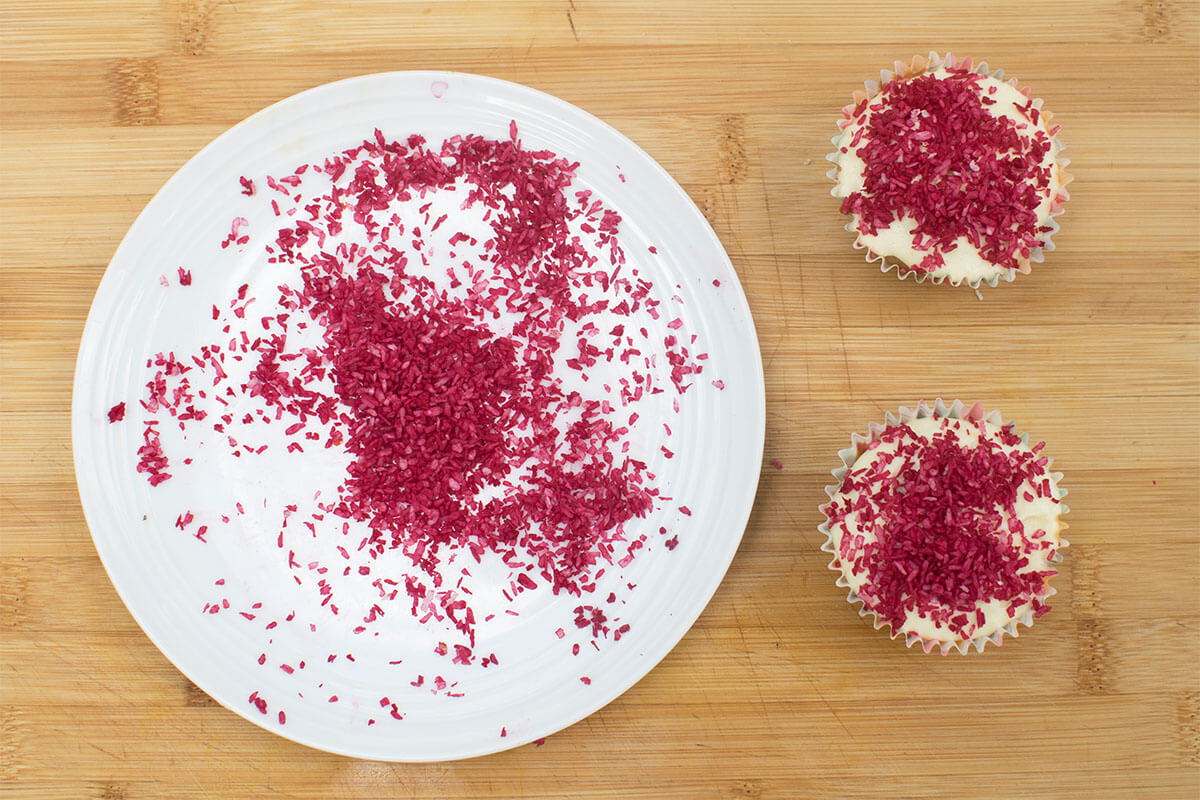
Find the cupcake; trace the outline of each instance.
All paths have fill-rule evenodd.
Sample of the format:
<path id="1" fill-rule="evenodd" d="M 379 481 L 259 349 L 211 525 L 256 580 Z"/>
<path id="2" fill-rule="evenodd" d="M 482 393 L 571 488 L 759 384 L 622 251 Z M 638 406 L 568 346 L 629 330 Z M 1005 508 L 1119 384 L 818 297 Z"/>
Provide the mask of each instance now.
<path id="1" fill-rule="evenodd" d="M 924 403 L 888 417 L 883 427 L 872 423 L 868 437 L 853 436 L 851 447 L 839 453 L 845 466 L 833 472 L 840 482 L 826 489 L 831 501 L 821 508 L 827 519 L 820 529 L 827 537 L 822 549 L 834 556 L 829 567 L 840 574 L 836 584 L 849 589 L 848 601 L 861 604 L 860 614 L 873 617 L 876 628 L 889 626 L 893 638 L 903 635 L 910 646 L 920 641 L 925 651 L 982 650 L 988 641 L 1000 645 L 1005 634 L 1017 636 L 1017 622 L 1027 625 L 1050 608 L 1045 600 L 1054 593 L 1048 582 L 1061 558 L 1065 490 L 1058 486 L 1061 475 L 1052 471 L 1042 443 L 1030 447 L 1027 436 L 1016 434 L 1012 423 L 1002 424 L 998 412 L 985 416 L 979 403 L 969 409 L 957 401 L 948 408 L 939 399 L 932 409 Z"/>
<path id="2" fill-rule="evenodd" d="M 882 71 L 880 83 L 868 82 L 845 110 L 830 158 L 836 165 L 829 174 L 836 184 L 831 194 L 842 199 L 842 212 L 852 218 L 846 229 L 857 234 L 855 247 L 867 250 L 867 261 L 880 261 L 883 271 L 899 266 L 898 276 L 941 283 L 995 286 L 1001 278 L 1010 282 L 1017 272 L 1028 273 L 1032 262 L 1040 262 L 1057 227 L 1051 218 L 1061 212 L 1070 178 L 1049 112 L 1013 79 L 1004 80 L 1002 71 L 989 72 L 986 65 L 935 54 L 914 58 L 910 65 L 896 64 L 896 73 Z"/>

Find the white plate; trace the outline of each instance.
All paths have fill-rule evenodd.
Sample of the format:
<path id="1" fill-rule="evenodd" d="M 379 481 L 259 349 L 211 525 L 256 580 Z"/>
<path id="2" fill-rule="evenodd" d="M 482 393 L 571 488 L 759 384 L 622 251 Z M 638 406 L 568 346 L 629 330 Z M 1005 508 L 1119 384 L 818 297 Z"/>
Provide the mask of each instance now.
<path id="1" fill-rule="evenodd" d="M 544 737 L 594 712 L 628 689 L 668 653 L 703 611 L 735 553 L 750 511 L 760 470 L 765 416 L 762 368 L 753 323 L 736 274 L 718 240 L 683 190 L 643 151 L 608 125 L 557 98 L 507 82 L 457 73 L 405 72 L 365 76 L 319 87 L 271 106 L 222 134 L 174 175 L 136 220 L 110 263 L 90 311 L 76 369 L 72 414 L 75 465 L 83 506 L 97 549 L 121 598 L 149 637 L 184 674 L 226 707 L 275 733 L 316 748 L 365 758 L 407 761 L 455 759 L 498 751 Z M 265 175 L 279 176 L 369 138 L 377 127 L 391 140 L 422 133 L 434 146 L 454 134 L 474 133 L 505 140 L 513 120 L 527 149 L 545 148 L 580 164 L 574 181 L 623 216 L 619 238 L 632 265 L 654 284 L 654 297 L 673 306 L 708 357 L 702 378 L 680 399 L 680 412 L 647 406 L 650 422 L 633 444 L 657 475 L 657 487 L 675 499 L 627 528 L 648 534 L 648 545 L 626 569 L 610 568 L 593 595 L 582 601 L 541 589 L 518 597 L 519 616 L 503 615 L 479 628 L 478 655 L 495 652 L 501 663 L 487 670 L 461 667 L 432 652 L 440 632 L 393 614 L 370 641 L 352 635 L 292 581 L 276 543 L 279 507 L 316 486 L 337 486 L 336 464 L 271 456 L 259 460 L 216 457 L 221 447 L 163 430 L 174 478 L 154 488 L 134 468 L 141 443 L 146 358 L 170 350 L 182 358 L 216 335 L 210 312 L 248 282 L 265 312 L 274 278 L 263 248 L 270 236 Z M 572 610 L 580 601 L 612 609 L 632 628 L 619 642 L 602 639 L 598 650 L 572 625 Z M 246 216 L 255 235 L 246 247 L 220 248 L 234 216 Z M 434 673 L 456 682 L 460 698 L 429 691 Z M 119 401 L 127 402 L 127 419 L 110 425 L 105 412 Z M 252 176 L 259 187 L 254 198 L 240 194 L 238 178 Z M 225 598 L 232 606 L 221 614 L 202 614 L 203 605 Z M 388 696 L 406 716 L 398 722 L 376 701 Z M 676 550 L 664 548 L 660 525 L 679 536 Z M 263 716 L 247 699 L 255 690 L 270 703 Z M 507 584 L 501 572 L 492 585 L 476 586 L 480 598 Z M 306 668 L 289 675 L 277 666 L 307 657 Z M 185 532 L 174 523 L 185 509 L 198 518 Z M 179 286 L 177 267 L 191 269 L 193 285 Z M 236 500 L 252 506 L 223 525 Z M 323 656 L 358 651 L 355 663 Z M 254 622 L 237 615 L 259 601 Z M 207 544 L 190 535 L 207 521 Z M 621 594 L 615 607 L 603 604 L 610 590 Z M 425 686 L 411 687 L 414 674 L 426 675 Z M 662 444 L 677 453 L 671 460 L 659 455 Z M 269 618 L 282 623 L 266 632 Z"/>

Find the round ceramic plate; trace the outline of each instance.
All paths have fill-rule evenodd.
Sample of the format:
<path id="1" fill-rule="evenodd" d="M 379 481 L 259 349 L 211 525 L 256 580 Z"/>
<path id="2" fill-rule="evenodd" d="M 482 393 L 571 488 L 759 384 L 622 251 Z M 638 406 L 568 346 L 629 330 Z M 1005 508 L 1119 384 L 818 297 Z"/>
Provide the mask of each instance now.
<path id="1" fill-rule="evenodd" d="M 371 759 L 422 761 L 461 758 L 498 751 L 545 737 L 603 707 L 633 685 L 670 651 L 701 613 L 732 561 L 750 512 L 760 470 L 765 416 L 763 377 L 753 322 L 736 275 L 716 236 L 679 185 L 642 150 L 606 124 L 557 98 L 504 81 L 455 73 L 403 72 L 361 77 L 319 87 L 273 105 L 222 134 L 177 172 L 142 212 L 119 247 L 98 289 L 82 340 L 75 376 L 72 415 L 75 466 L 84 510 L 98 551 L 118 593 L 148 636 L 187 677 L 228 708 L 275 733 L 316 748 Z M 321 604 L 319 561 L 304 565 L 305 552 L 328 542 L 328 523 L 304 529 L 298 516 L 333 495 L 347 468 L 336 446 L 289 453 L 281 425 L 238 429 L 245 442 L 224 441 L 243 416 L 255 413 L 244 397 L 226 400 L 204 360 L 204 347 L 219 342 L 234 355 L 266 316 L 280 313 L 273 288 L 288 278 L 271 256 L 282 212 L 304 189 L 272 181 L 376 137 L 391 140 L 423 135 L 434 149 L 450 137 L 470 134 L 507 141 L 515 130 L 525 150 L 548 150 L 578 165 L 570 192 L 583 191 L 620 215 L 619 245 L 667 314 L 636 313 L 625 323 L 649 327 L 649 336 L 685 334 L 704 371 L 682 395 L 669 391 L 643 402 L 627 455 L 643 460 L 663 498 L 647 517 L 626 523 L 626 539 L 646 542 L 631 560 L 617 551 L 592 592 L 576 597 L 541 587 L 521 592 L 502 565 L 449 560 L 454 570 L 469 565 L 478 636 L 469 665 L 441 653 L 454 630 L 396 611 L 359 632 L 354 617 L 380 587 L 347 588 L 340 617 Z M 146 405 L 161 353 L 191 368 L 191 382 L 187 423 Z M 580 604 L 606 609 L 604 630 L 576 626 Z M 448 204 L 446 230 L 480 223 L 460 202 Z M 622 366 L 608 363 L 589 375 L 589 387 L 621 379 Z M 151 486 L 156 447 L 162 448 L 170 478 Z M 110 422 L 109 410 L 124 402 L 125 418 Z M 213 427 L 220 416 L 229 415 L 230 431 Z M 444 248 L 427 269 L 443 270 Z"/>

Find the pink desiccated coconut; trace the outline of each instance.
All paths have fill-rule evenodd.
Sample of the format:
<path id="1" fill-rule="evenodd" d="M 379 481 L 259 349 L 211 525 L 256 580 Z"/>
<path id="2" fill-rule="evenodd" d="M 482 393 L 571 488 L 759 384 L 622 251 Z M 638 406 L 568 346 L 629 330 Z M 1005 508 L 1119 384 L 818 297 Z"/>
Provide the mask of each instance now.
<path id="1" fill-rule="evenodd" d="M 824 509 L 832 531 L 837 531 L 837 563 L 842 570 L 866 579 L 856 591 L 867 607 L 898 632 L 904 629 L 906 615 L 914 610 L 947 629 L 961 640 L 969 640 L 983 624 L 982 604 L 998 600 L 1009 604 L 1010 611 L 1030 602 L 1036 616 L 1049 608 L 1043 603 L 1046 582 L 1055 570 L 1027 569 L 1030 549 L 1055 548 L 1058 539 L 1026 528 L 1016 508 L 1022 485 L 1034 485 L 1034 491 L 1024 491 L 1026 502 L 1043 497 L 1057 506 L 1041 447 L 1027 448 L 1011 426 L 988 428 L 982 420 L 940 420 L 930 436 L 917 435 L 908 424 L 888 425 L 869 444 L 870 462 L 859 461 L 845 474 L 838 493 Z M 873 541 L 845 526 L 859 515 L 872 521 Z M 960 427 L 978 431 L 977 443 L 965 446 L 953 431 Z"/>
<path id="2" fill-rule="evenodd" d="M 392 142 L 380 134 L 313 167 L 333 181 L 327 194 L 301 197 L 301 172 L 267 181 L 281 226 L 267 247 L 270 261 L 294 267 L 299 279 L 279 287 L 279 309 L 247 315 L 249 284 L 238 286 L 230 320 L 213 304 L 212 319 L 226 337 L 202 348 L 184 365 L 161 353 L 143 405 L 151 416 L 170 414 L 183 430 L 208 416 L 195 406 L 187 370 L 209 376 L 217 403 L 258 403 L 251 413 L 225 414 L 208 422 L 234 457 L 261 455 L 267 447 L 232 429 L 235 424 L 279 424 L 289 453 L 304 453 L 302 443 L 343 449 L 349 458 L 347 473 L 319 516 L 366 524 L 370 534 L 356 549 L 351 539 L 340 547 L 345 576 L 374 580 L 384 597 L 406 596 L 421 621 L 445 621 L 469 643 L 438 647 L 460 665 L 499 665 L 494 653 L 480 660 L 473 653 L 476 623 L 467 590 L 446 593 L 441 569 L 446 552 L 465 552 L 478 559 L 487 549 L 513 562 L 515 589 L 590 594 L 630 521 L 647 515 L 661 502 L 645 463 L 629 455 L 629 427 L 638 416 L 623 409 L 664 390 L 666 376 L 652 375 L 652 352 L 665 353 L 676 395 L 685 393 L 703 358 L 689 355 L 680 317 L 666 323 L 672 333 L 661 345 L 618 324 L 607 341 L 597 324 L 603 314 L 659 316 L 651 285 L 625 258 L 617 239 L 621 218 L 585 192 L 571 191 L 576 165 L 547 152 L 522 149 L 513 123 L 508 141 L 458 135 L 431 149 L 419 135 Z M 439 243 L 480 245 L 474 235 L 448 229 L 449 215 L 426 214 L 420 226 L 405 230 L 387 210 L 393 202 L 457 186 L 471 186 L 467 205 L 483 205 L 491 231 L 479 260 L 450 269 L 449 279 L 464 291 L 446 293 L 408 262 Z M 628 365 L 616 398 L 599 402 L 567 388 L 557 375 L 559 354 L 584 381 L 599 363 Z M 312 561 L 306 570 L 283 541 L 289 514 L 285 512 L 277 543 L 298 583 L 312 573 L 324 605 L 337 614 L 327 565 Z M 171 478 L 154 418 L 146 428 L 137 466 L 153 485 Z M 390 589 L 372 563 L 394 549 L 411 559 L 413 573 Z M 580 605 L 584 628 L 608 635 L 608 621 L 601 610 Z M 371 245 L 326 243 L 352 223 L 364 230 Z M 246 244 L 248 219 L 236 217 L 221 247 Z M 248 382 L 239 385 L 229 378 L 227 358 L 249 366 Z M 316 349 L 302 348 L 293 334 L 306 328 L 321 335 Z M 384 609 L 378 605 L 353 630 L 363 634 Z M 493 324 L 504 312 L 519 320 L 508 329 Z M 245 196 L 256 194 L 253 180 L 239 178 Z M 109 410 L 110 422 L 124 417 L 124 403 Z M 590 249 L 572 226 L 574 222 L 595 241 Z M 303 526 L 318 538 L 316 514 Z M 506 487 L 484 502 L 481 489 Z M 266 702 L 255 693 L 250 701 L 265 714 Z M 180 285 L 191 283 L 191 273 L 179 267 Z M 438 675 L 436 691 L 454 688 Z M 584 332 L 567 338 L 571 324 Z"/>
<path id="3" fill-rule="evenodd" d="M 882 85 L 876 97 L 857 94 L 855 105 L 846 107 L 839 159 L 862 161 L 854 170 L 839 161 L 838 196 L 843 197 L 842 212 L 854 216 L 854 224 L 865 246 L 876 247 L 885 240 L 871 238 L 900 219 L 909 220 L 913 229 L 905 247 L 880 254 L 901 260 L 918 275 L 940 271 L 960 281 L 974 268 L 948 265 L 945 257 L 965 242 L 987 270 L 1028 270 L 1032 251 L 1045 245 L 1050 226 L 1044 209 L 1057 214 L 1069 179 L 1058 160 L 1054 128 L 1027 93 L 972 69 L 971 60 L 957 61 L 948 56 L 943 63 L 920 58 Z"/>
<path id="4" fill-rule="evenodd" d="M 137 472 L 146 474 L 150 486 L 156 486 L 172 477 L 165 469 L 170 465 L 163 450 L 160 437 L 156 427 L 157 422 L 152 420 L 147 423 L 143 433 L 143 444 L 138 450 L 139 461 L 136 468 Z"/>

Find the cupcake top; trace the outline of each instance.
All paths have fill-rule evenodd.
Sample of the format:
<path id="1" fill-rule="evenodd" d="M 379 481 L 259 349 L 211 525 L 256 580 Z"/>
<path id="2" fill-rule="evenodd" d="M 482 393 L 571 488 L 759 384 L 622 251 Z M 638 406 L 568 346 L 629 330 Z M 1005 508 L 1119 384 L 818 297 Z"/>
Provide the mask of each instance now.
<path id="1" fill-rule="evenodd" d="M 1040 103 L 1010 81 L 972 70 L 970 60 L 956 62 L 949 55 L 944 62 L 916 60 L 909 74 L 892 76 L 871 98 L 860 92 L 854 104 L 846 107 L 842 135 L 837 139 L 835 196 L 843 198 L 842 211 L 852 216 L 859 243 L 875 254 L 903 263 L 912 271 L 956 284 L 966 281 L 974 285 L 1029 270 L 1031 257 L 1054 229 L 1048 222 L 1066 196 L 1058 142 Z"/>
<path id="2" fill-rule="evenodd" d="M 1046 610 L 1047 579 L 1056 573 L 1050 563 L 1060 543 L 1060 493 L 1041 444 L 1031 447 L 1009 425 L 1001 427 L 982 420 L 930 416 L 888 426 L 863 449 L 825 509 L 835 558 L 832 566 L 840 570 L 852 592 L 896 634 L 914 634 L 927 641 L 959 643 L 988 636 L 1031 610 L 1036 617 Z"/>

